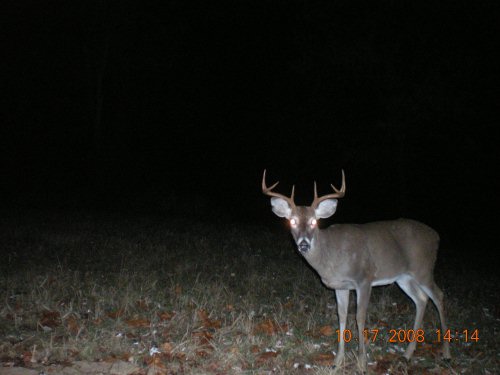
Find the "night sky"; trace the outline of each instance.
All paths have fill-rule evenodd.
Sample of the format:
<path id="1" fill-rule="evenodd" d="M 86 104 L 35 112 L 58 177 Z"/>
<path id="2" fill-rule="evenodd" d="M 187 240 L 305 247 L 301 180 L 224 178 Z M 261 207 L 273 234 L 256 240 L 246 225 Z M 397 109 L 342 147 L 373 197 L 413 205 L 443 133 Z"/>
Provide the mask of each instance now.
<path id="1" fill-rule="evenodd" d="M 54 2 L 17 1 L 2 5 L 0 127 L 1 204 L 2 208 L 87 209 L 170 213 L 161 202 L 175 200 L 188 216 L 210 216 L 210 206 L 229 213 L 234 222 L 276 222 L 267 198 L 260 193 L 262 170 L 267 167 L 269 182 L 280 180 L 279 191 L 287 194 L 296 183 L 296 202 L 303 205 L 311 203 L 314 179 L 318 181 L 320 194 L 329 192 L 329 183 L 339 186 L 342 168 L 346 171 L 347 191 L 332 222 L 363 222 L 404 216 L 421 220 L 437 229 L 448 246 L 458 252 L 495 255 L 494 237 L 498 222 L 498 138 L 493 130 L 498 126 L 498 66 L 493 57 L 499 36 L 493 2 L 464 2 L 336 1 L 155 1 L 58 1 Z"/>

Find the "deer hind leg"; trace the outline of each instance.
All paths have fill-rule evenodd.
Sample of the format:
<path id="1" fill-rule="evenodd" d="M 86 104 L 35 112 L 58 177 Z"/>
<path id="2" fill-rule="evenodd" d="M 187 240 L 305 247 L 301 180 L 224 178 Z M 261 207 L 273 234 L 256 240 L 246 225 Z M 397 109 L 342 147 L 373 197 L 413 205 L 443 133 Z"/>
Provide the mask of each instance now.
<path id="1" fill-rule="evenodd" d="M 396 281 L 400 288 L 412 299 L 415 304 L 416 308 L 416 314 L 413 329 L 416 334 L 417 330 L 422 328 L 422 323 L 425 310 L 428 299 L 428 296 L 414 279 L 408 276 L 406 276 L 401 278 Z M 416 348 L 416 340 L 412 340 L 409 344 L 404 354 L 404 357 L 409 360 L 412 356 Z"/>
<path id="2" fill-rule="evenodd" d="M 359 364 L 363 372 L 366 372 L 367 368 L 367 359 L 365 341 L 365 336 L 363 333 L 365 326 L 366 317 L 371 291 L 371 283 L 367 282 L 356 289 L 357 299 L 357 311 L 356 318 L 358 330 L 359 348 Z"/>
<path id="3" fill-rule="evenodd" d="M 335 290 L 338 311 L 339 323 L 339 330 L 340 330 L 338 350 L 336 355 L 335 360 L 334 366 L 337 367 L 341 366 L 344 356 L 345 345 L 344 338 L 344 332 L 346 328 L 346 324 L 348 308 L 349 300 L 349 290 Z"/>
<path id="4" fill-rule="evenodd" d="M 433 301 L 438 311 L 440 319 L 441 324 L 442 334 L 443 334 L 448 330 L 446 323 L 444 309 L 443 297 L 443 293 L 440 288 L 436 285 L 434 281 L 430 281 L 429 285 L 421 285 L 422 288 Z M 443 358 L 450 359 L 451 357 L 449 345 L 449 341 L 443 340 Z"/>

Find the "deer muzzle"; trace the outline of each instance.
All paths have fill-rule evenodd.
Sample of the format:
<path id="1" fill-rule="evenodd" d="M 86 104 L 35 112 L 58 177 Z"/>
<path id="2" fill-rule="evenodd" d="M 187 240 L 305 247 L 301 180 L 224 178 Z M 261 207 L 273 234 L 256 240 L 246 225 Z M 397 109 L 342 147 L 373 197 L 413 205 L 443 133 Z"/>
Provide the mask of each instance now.
<path id="1" fill-rule="evenodd" d="M 305 238 L 298 242 L 298 250 L 302 253 L 306 253 L 310 250 L 311 244 L 310 246 L 310 241 L 309 241 Z"/>

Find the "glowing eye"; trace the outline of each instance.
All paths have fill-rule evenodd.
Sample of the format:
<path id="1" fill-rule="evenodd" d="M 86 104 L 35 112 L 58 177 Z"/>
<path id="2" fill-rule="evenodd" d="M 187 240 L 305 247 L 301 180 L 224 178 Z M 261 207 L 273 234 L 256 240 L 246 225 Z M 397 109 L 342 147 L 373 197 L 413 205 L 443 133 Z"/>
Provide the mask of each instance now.
<path id="1" fill-rule="evenodd" d="M 313 227 L 316 226 L 317 222 L 317 220 L 316 219 L 312 219 L 310 224 L 312 228 Z"/>
<path id="2" fill-rule="evenodd" d="M 297 220 L 293 218 L 289 220 L 291 221 L 290 222 L 291 226 L 296 226 L 297 224 Z"/>

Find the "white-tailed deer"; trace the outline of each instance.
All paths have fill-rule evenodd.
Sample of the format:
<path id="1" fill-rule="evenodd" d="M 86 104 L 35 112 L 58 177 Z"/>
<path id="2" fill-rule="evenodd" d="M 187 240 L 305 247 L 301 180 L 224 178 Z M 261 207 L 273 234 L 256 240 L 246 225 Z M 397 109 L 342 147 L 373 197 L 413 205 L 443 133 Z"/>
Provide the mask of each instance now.
<path id="1" fill-rule="evenodd" d="M 319 197 L 314 182 L 314 199 L 311 206 L 296 206 L 294 202 L 294 188 L 290 197 L 272 191 L 278 182 L 269 187 L 265 186 L 266 171 L 264 171 L 262 182 L 262 192 L 271 197 L 272 210 L 278 216 L 289 220 L 291 231 L 299 252 L 316 271 L 325 285 L 335 291 L 337 301 L 340 335 L 340 340 L 335 362 L 336 366 L 340 365 L 344 357 L 344 338 L 350 290 L 356 290 L 357 300 L 357 312 L 356 316 L 359 344 L 359 363 L 362 370 L 366 371 L 367 359 L 364 334 L 366 314 L 372 286 L 386 285 L 396 282 L 403 291 L 412 299 L 416 306 L 416 315 L 413 329 L 415 333 L 422 328 L 422 322 L 428 298 L 431 298 L 438 310 L 443 333 L 447 330 L 443 307 L 443 294 L 434 281 L 433 270 L 436 259 L 440 236 L 431 228 L 419 222 L 407 219 L 374 222 L 365 224 L 337 224 L 324 229 L 319 229 L 317 220 L 329 217 L 335 213 L 338 199 L 345 195 L 346 188 L 344 171 L 342 171 L 342 186 L 340 190 L 331 185 L 335 192 Z M 405 359 L 410 359 L 416 347 L 416 339 L 409 343 L 404 355 Z M 449 342 L 443 340 L 443 358 L 450 359 Z"/>

